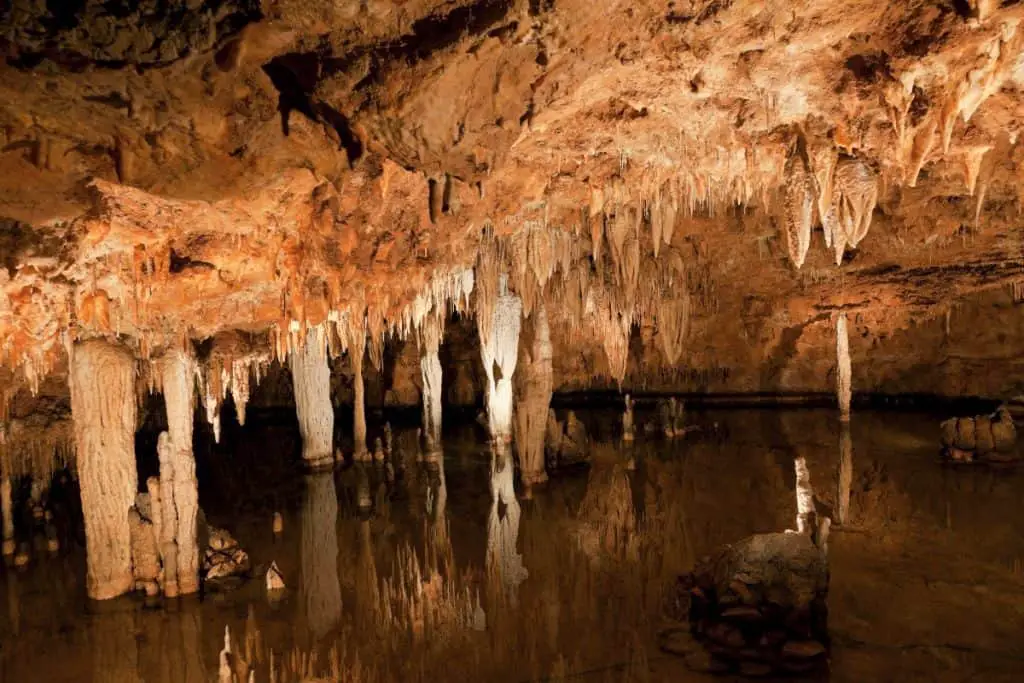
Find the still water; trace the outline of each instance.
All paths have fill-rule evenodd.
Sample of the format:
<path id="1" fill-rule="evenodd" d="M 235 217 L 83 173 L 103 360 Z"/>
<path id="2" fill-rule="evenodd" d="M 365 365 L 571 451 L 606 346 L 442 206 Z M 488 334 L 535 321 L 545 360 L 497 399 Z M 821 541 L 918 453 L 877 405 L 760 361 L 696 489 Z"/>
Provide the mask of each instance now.
<path id="1" fill-rule="evenodd" d="M 67 529 L 61 551 L 50 555 L 39 538 L 27 568 L 0 567 L 0 682 L 216 682 L 225 629 L 229 626 L 237 668 L 255 670 L 255 681 L 339 680 L 350 681 L 713 681 L 657 647 L 657 633 L 669 626 L 675 578 L 717 545 L 795 526 L 794 458 L 805 457 L 820 507 L 845 521 L 829 538 L 831 681 L 1019 681 L 1024 665 L 1024 469 L 945 469 L 937 458 L 939 416 L 904 412 L 856 413 L 847 439 L 829 410 L 708 410 L 687 415 L 697 430 L 673 441 L 643 431 L 629 448 L 617 443 L 618 415 L 594 410 L 577 412 L 591 432 L 591 466 L 556 475 L 529 496 L 511 494 L 511 466 L 487 447 L 482 428 L 469 421 L 447 426 L 442 469 L 417 463 L 413 428 L 396 428 L 394 473 L 373 464 L 316 476 L 301 473 L 297 429 L 286 419 L 252 419 L 245 429 L 226 430 L 222 444 L 196 443 L 201 502 L 208 524 L 229 530 L 251 557 L 254 579 L 183 600 L 148 602 L 140 595 L 97 604 L 85 600 L 81 530 Z M 262 575 L 276 561 L 287 587 L 282 595 L 269 599 Z M 283 533 L 272 532 L 274 511 L 283 516 Z"/>

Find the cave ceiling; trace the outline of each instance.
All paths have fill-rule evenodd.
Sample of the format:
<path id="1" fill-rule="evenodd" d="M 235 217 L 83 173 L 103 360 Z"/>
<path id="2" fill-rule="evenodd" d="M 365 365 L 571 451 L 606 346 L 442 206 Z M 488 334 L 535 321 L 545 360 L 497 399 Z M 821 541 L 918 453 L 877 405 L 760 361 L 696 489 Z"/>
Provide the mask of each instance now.
<path id="1" fill-rule="evenodd" d="M 1019 212 L 1024 70 L 1024 5 L 1008 0 L 938 0 L 771 3 L 749 1 L 411 0 L 400 2 L 201 0 L 48 3 L 15 0 L 0 12 L 0 354 L 8 387 L 62 373 L 71 342 L 96 337 L 119 338 L 145 360 L 172 346 L 240 333 L 263 339 L 279 356 L 305 327 L 329 321 L 370 328 L 372 344 L 389 330 L 407 335 L 431 309 L 467 305 L 475 266 L 479 300 L 481 273 L 509 271 L 512 285 L 527 301 L 546 299 L 568 335 L 585 320 L 599 337 L 639 324 L 679 338 L 663 343 L 668 356 L 699 365 L 730 339 L 771 348 L 790 329 L 821 323 L 840 308 L 852 312 L 857 331 L 879 337 L 945 311 L 959 297 L 1024 279 Z"/>

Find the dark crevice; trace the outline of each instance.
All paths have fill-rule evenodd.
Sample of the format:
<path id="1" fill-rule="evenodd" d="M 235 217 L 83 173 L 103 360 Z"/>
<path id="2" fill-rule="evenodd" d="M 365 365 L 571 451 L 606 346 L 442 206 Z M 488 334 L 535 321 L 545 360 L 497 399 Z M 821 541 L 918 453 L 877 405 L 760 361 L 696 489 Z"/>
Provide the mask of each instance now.
<path id="1" fill-rule="evenodd" d="M 199 260 L 194 260 L 186 256 L 182 256 L 178 254 L 172 249 L 170 255 L 170 265 L 169 272 L 172 274 L 177 274 L 182 272 L 187 269 L 193 268 L 214 270 L 215 266 L 211 263 Z"/>

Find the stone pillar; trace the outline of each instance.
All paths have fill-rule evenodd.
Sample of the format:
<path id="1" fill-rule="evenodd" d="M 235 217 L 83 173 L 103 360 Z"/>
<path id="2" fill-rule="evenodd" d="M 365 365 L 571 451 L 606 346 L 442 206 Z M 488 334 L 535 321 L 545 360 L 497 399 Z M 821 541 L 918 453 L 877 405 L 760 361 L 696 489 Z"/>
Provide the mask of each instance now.
<path id="1" fill-rule="evenodd" d="M 69 382 L 87 546 L 87 593 L 90 598 L 100 600 L 116 597 L 132 589 L 131 544 L 128 511 L 134 504 L 137 489 L 137 475 L 134 446 L 137 412 L 134 359 L 128 351 L 101 340 L 76 343 L 71 353 Z"/>
<path id="2" fill-rule="evenodd" d="M 330 631 L 340 617 L 342 605 L 338 569 L 338 537 L 337 526 L 338 508 L 334 479 L 331 473 L 306 475 L 306 489 L 303 509 L 301 535 L 301 585 L 307 622 L 315 639 L 320 639 Z"/>
<path id="3" fill-rule="evenodd" d="M 353 420 L 354 458 L 358 460 L 368 459 L 368 453 L 366 437 L 365 396 L 365 387 L 363 375 L 363 364 L 366 346 L 366 333 L 365 326 L 362 322 L 350 328 L 350 337 L 348 351 L 354 375 L 353 380 L 354 397 Z"/>
<path id="4" fill-rule="evenodd" d="M 330 396 L 330 369 L 327 358 L 325 341 L 319 327 L 309 331 L 304 345 L 291 353 L 290 361 L 296 408 L 303 445 L 303 459 L 307 466 L 314 468 L 332 466 L 334 461 L 333 440 L 334 414 Z"/>
<path id="5" fill-rule="evenodd" d="M 512 379 L 517 364 L 518 344 L 521 323 L 522 301 L 508 291 L 506 275 L 500 275 L 498 293 L 493 312 L 493 322 L 488 336 L 478 322 L 481 334 L 481 353 L 487 380 L 487 405 L 488 419 L 492 440 L 508 442 L 511 437 L 513 406 Z"/>
<path id="6" fill-rule="evenodd" d="M 162 382 L 168 421 L 168 431 L 160 435 L 157 449 L 160 465 L 160 491 L 159 495 L 160 535 L 158 539 L 164 567 L 164 593 L 169 597 L 197 592 L 199 588 L 199 554 L 196 525 L 198 510 L 198 490 L 193 451 L 193 430 L 195 365 L 191 354 L 177 350 L 167 353 L 161 362 Z"/>
<path id="7" fill-rule="evenodd" d="M 439 348 L 442 331 L 443 322 L 434 316 L 429 316 L 424 322 L 420 331 L 420 364 L 423 388 L 422 392 L 423 410 L 423 432 L 427 442 L 428 457 L 440 446 L 442 411 L 442 369 L 439 357 Z"/>
<path id="8" fill-rule="evenodd" d="M 837 371 L 837 399 L 839 407 L 841 421 L 848 422 L 850 418 L 850 408 L 852 393 L 852 374 L 847 327 L 847 319 L 845 313 L 839 313 L 836 322 Z"/>
<path id="9" fill-rule="evenodd" d="M 523 483 L 528 485 L 546 481 L 545 462 L 545 438 L 548 414 L 553 389 L 552 368 L 552 350 L 548 320 L 543 302 L 538 302 L 532 316 L 533 338 L 529 350 L 523 354 L 524 366 L 517 375 L 518 394 L 516 416 L 516 442 Z"/>

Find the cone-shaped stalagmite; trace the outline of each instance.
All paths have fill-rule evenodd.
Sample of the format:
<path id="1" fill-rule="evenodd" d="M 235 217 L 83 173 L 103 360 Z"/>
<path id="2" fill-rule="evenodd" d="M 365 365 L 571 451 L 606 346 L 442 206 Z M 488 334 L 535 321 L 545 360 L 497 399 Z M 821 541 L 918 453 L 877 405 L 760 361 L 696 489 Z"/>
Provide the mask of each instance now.
<path id="1" fill-rule="evenodd" d="M 847 327 L 847 321 L 845 313 L 839 313 L 836 323 L 837 373 L 837 397 L 840 413 L 840 419 L 846 423 L 850 418 L 850 408 L 852 393 L 852 374 Z"/>
<path id="2" fill-rule="evenodd" d="M 69 380 L 87 548 L 87 591 L 90 599 L 109 599 L 127 592 L 134 586 L 130 552 L 131 546 L 128 512 L 135 502 L 137 479 L 134 445 L 137 412 L 134 359 L 126 350 L 103 341 L 95 340 L 76 344 L 71 354 Z"/>
<path id="3" fill-rule="evenodd" d="M 513 407 L 512 378 L 517 365 L 518 343 L 521 324 L 522 301 L 509 292 L 507 275 L 500 275 L 498 283 L 498 288 L 489 329 L 478 320 L 480 330 L 482 359 L 487 379 L 487 402 L 488 420 L 492 439 L 506 441 L 510 440 Z"/>
<path id="4" fill-rule="evenodd" d="M 553 389 L 552 368 L 552 350 L 547 313 L 541 301 L 536 307 L 531 318 L 533 330 L 533 339 L 529 349 L 524 351 L 524 363 L 517 376 L 518 391 L 516 417 L 516 444 L 519 456 L 521 473 L 524 484 L 539 483 L 546 480 L 544 456 L 545 452 L 545 434 L 549 407 Z"/>
<path id="5" fill-rule="evenodd" d="M 193 403 L 195 370 L 193 358 L 183 351 L 170 351 L 161 362 L 161 377 L 168 419 L 168 431 L 160 436 L 157 450 L 160 463 L 160 510 L 153 513 L 160 515 L 160 531 L 162 538 L 158 539 L 164 564 L 164 593 L 170 597 L 197 592 L 199 587 L 198 570 L 199 556 L 196 528 L 198 508 L 198 490 L 192 446 L 193 428 Z"/>
<path id="6" fill-rule="evenodd" d="M 330 396 L 330 369 L 327 358 L 326 345 L 321 328 L 312 328 L 309 333 L 303 346 L 294 350 L 291 356 L 290 363 L 294 389 L 296 408 L 303 445 L 303 459 L 309 467 L 330 466 L 333 462 L 333 434 L 334 416 Z"/>
<path id="7" fill-rule="evenodd" d="M 337 562 L 338 556 L 337 521 L 338 512 L 337 499 L 333 475 L 329 473 L 307 475 L 302 519 L 301 540 L 301 588 L 304 600 L 305 614 L 313 637 L 318 640 L 332 628 L 341 614 L 342 604 Z"/>
<path id="8" fill-rule="evenodd" d="M 438 354 L 443 322 L 436 315 L 428 315 L 420 330 L 420 364 L 423 388 L 423 425 L 424 435 L 430 448 L 438 448 L 440 443 L 442 411 L 442 369 Z"/>

